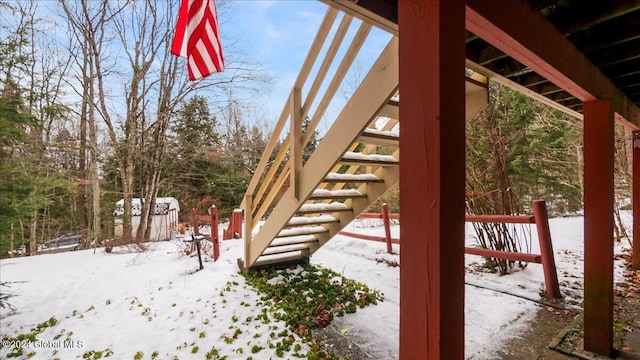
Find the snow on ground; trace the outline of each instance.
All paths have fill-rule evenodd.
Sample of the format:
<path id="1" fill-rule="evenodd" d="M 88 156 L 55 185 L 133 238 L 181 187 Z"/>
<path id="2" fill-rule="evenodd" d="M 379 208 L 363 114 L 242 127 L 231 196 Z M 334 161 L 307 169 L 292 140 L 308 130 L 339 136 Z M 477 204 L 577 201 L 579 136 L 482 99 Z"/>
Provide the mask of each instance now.
<path id="1" fill-rule="evenodd" d="M 209 351 L 214 360 L 213 350 L 230 359 L 265 359 L 277 357 L 269 345 L 277 341 L 269 334 L 287 331 L 284 323 L 273 320 L 267 323 L 259 319 L 264 306 L 255 291 L 247 285 L 239 274 L 236 261 L 243 253 L 243 244 L 240 240 L 222 241 L 221 258 L 216 262 L 206 261 L 202 271 L 197 271 L 197 259 L 184 253 L 185 244 L 180 241 L 152 243 L 147 252 L 139 253 L 121 250 L 108 254 L 101 249 L 38 256 L 0 260 L 0 282 L 10 282 L 10 302 L 17 310 L 14 314 L 0 308 L 0 338 L 28 333 L 39 324 L 53 317 L 57 319 L 56 325 L 45 329 L 23 354 L 34 353 L 33 359 L 78 358 L 91 351 L 101 351 L 117 359 L 133 358 L 140 352 L 143 359 L 204 359 Z M 394 245 L 394 254 L 385 254 L 386 245 L 339 235 L 312 256 L 311 263 L 330 268 L 348 278 L 363 282 L 385 294 L 385 301 L 334 320 L 334 324 L 374 359 L 396 359 L 398 354 L 399 284 L 399 267 L 388 265 L 401 262 L 397 254 L 400 245 Z M 531 264 L 525 269 L 507 276 L 501 276 L 477 270 L 482 258 L 466 254 L 466 358 L 471 359 L 492 359 L 507 338 L 517 337 L 540 308 L 539 302 L 544 280 L 541 265 Z M 582 285 L 583 221 L 581 217 L 550 219 L 550 225 L 561 290 L 570 305 L 580 307 Z M 384 232 L 377 219 L 352 222 L 345 230 L 383 236 Z M 467 245 L 474 245 L 473 231 L 467 227 Z M 399 237 L 399 225 L 393 225 L 391 237 Z M 618 252 L 629 243 L 625 240 L 616 247 Z M 620 276 L 623 265 L 616 263 L 616 274 Z M 8 348 L 1 348 L 0 358 L 7 356 Z M 533 252 L 538 252 L 534 230 Z"/>

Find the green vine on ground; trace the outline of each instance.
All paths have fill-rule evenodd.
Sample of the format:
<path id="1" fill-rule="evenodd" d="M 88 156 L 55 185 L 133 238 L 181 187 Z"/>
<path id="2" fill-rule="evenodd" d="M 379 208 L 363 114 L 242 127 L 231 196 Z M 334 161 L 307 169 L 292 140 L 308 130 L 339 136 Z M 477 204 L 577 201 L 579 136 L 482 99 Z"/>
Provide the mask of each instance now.
<path id="1" fill-rule="evenodd" d="M 263 269 L 245 274 L 246 281 L 260 293 L 262 301 L 271 301 L 271 311 L 275 319 L 284 321 L 292 331 L 309 343 L 311 348 L 306 357 L 316 359 L 337 359 L 335 355 L 325 353 L 313 340 L 311 336 L 311 330 L 326 327 L 334 317 L 356 312 L 357 308 L 362 308 L 384 300 L 383 294 L 376 290 L 369 289 L 366 285 L 346 278 L 331 270 L 306 264 L 282 269 L 270 268 Z M 260 316 L 268 316 L 265 312 Z"/>
<path id="2" fill-rule="evenodd" d="M 14 337 L 7 336 L 2 338 L 2 343 L 10 344 L 14 345 L 7 355 L 6 354 L 7 358 L 18 357 L 23 356 L 23 347 L 17 345 L 27 342 L 33 342 L 37 341 L 37 335 L 43 332 L 46 328 L 55 326 L 59 322 L 55 317 L 51 317 L 50 319 L 37 325 L 35 328 L 31 329 L 30 333 L 23 334 L 19 334 Z M 31 353 L 26 356 L 31 357 L 36 353 Z"/>

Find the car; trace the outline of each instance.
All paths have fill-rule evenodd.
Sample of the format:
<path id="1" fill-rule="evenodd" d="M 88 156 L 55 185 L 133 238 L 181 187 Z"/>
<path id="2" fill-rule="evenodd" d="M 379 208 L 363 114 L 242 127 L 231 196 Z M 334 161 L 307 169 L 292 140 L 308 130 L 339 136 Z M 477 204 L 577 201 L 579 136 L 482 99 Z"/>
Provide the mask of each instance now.
<path id="1" fill-rule="evenodd" d="M 38 246 L 38 253 L 49 253 L 69 251 L 73 251 L 78 249 L 82 243 L 82 235 L 74 235 L 66 234 L 68 235 L 63 235 L 57 238 L 45 241 L 44 243 Z"/>

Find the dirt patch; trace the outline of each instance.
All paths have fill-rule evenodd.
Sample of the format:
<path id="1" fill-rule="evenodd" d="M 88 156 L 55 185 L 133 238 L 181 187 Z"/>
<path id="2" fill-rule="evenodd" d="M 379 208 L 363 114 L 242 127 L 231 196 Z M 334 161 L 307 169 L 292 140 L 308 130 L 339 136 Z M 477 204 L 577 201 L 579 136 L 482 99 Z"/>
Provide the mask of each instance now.
<path id="1" fill-rule="evenodd" d="M 573 359 L 574 357 L 563 354 L 548 348 L 547 346 L 553 339 L 573 322 L 578 314 L 574 311 L 550 306 L 543 305 L 537 313 L 535 319 L 531 322 L 528 330 L 517 338 L 508 341 L 506 345 L 498 354 L 500 359 L 510 360 L 533 359 L 544 359 L 548 360 L 563 359 Z"/>
<path id="2" fill-rule="evenodd" d="M 617 332 L 620 333 L 623 340 L 620 346 L 621 351 L 628 356 L 634 355 L 636 357 L 626 357 L 629 359 L 640 359 L 640 293 L 636 292 L 633 296 L 619 297 L 617 299 L 616 324 Z"/>
<path id="3" fill-rule="evenodd" d="M 608 359 L 608 357 L 600 356 L 583 350 L 583 326 L 582 315 L 578 315 L 573 311 L 563 310 L 561 304 L 548 304 L 551 306 L 543 306 L 531 324 L 529 330 L 518 338 L 509 342 L 499 354 L 502 359 Z M 616 285 L 615 291 L 614 328 L 614 355 L 616 359 L 640 360 L 640 271 L 628 268 L 625 274 L 625 281 Z"/>
<path id="4" fill-rule="evenodd" d="M 363 350 L 359 346 L 346 336 L 332 324 L 324 328 L 315 330 L 313 332 L 313 338 L 325 351 L 336 354 L 342 359 L 357 360 L 371 360 L 375 358 Z"/>
<path id="5" fill-rule="evenodd" d="M 625 273 L 625 281 L 617 285 L 615 292 L 616 297 L 615 300 L 614 326 L 616 337 L 620 341 L 614 345 L 621 350 L 621 354 L 628 355 L 633 355 L 636 357 L 626 357 L 630 359 L 640 359 L 640 270 L 633 270 L 629 265 L 631 262 L 631 256 L 628 252 L 619 256 L 625 259 L 627 266 Z"/>

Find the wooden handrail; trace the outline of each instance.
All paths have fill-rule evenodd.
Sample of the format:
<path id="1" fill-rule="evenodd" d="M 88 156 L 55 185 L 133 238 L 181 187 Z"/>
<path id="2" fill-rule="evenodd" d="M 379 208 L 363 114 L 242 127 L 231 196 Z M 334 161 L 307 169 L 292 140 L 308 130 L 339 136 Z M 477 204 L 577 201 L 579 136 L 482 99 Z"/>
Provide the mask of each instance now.
<path id="1" fill-rule="evenodd" d="M 286 184 L 295 186 L 298 182 L 297 177 L 302 167 L 302 153 L 313 135 L 316 128 L 361 48 L 372 27 L 368 24 L 362 23 L 357 31 L 325 90 L 303 134 L 301 126 L 322 86 L 352 23 L 353 16 L 345 14 L 332 38 L 327 50 L 306 94 L 302 94 L 302 90 L 310 77 L 313 66 L 317 61 L 320 52 L 327 40 L 338 14 L 337 10 L 329 8 L 300 71 L 270 138 L 245 193 L 251 197 L 251 206 L 247 206 L 247 195 L 243 199 L 240 207 L 252 213 L 252 220 L 250 224 L 252 228 L 271 208 Z M 279 144 L 279 149 L 274 159 L 272 155 Z M 289 120 L 289 127 L 285 126 Z"/>
<path id="2" fill-rule="evenodd" d="M 294 84 L 294 88 L 302 88 L 321 49 L 338 14 L 336 9 L 329 7 L 322 22 L 319 30 L 313 42 L 310 50 L 302 66 L 302 68 Z M 273 133 L 266 147 L 262 157 L 257 166 L 254 174 L 262 174 L 265 170 L 268 164 L 270 156 L 275 148 L 280 138 L 279 134 L 281 134 L 287 120 L 290 116 L 290 106 L 291 96 L 289 96 L 284 107 Z M 253 176 L 248 186 L 246 193 L 252 195 L 261 179 L 261 176 Z M 247 209 L 245 198 L 240 206 L 244 209 Z"/>

